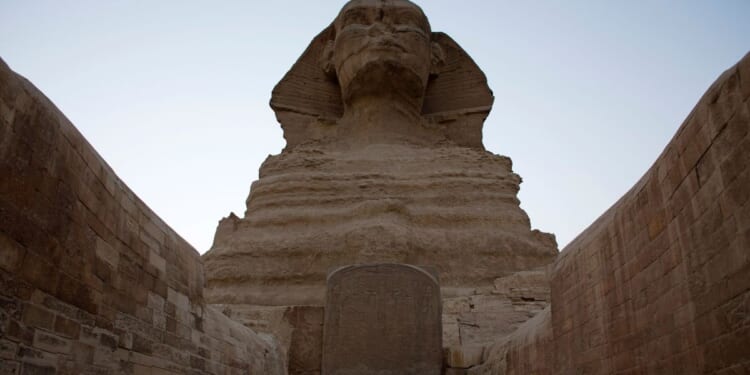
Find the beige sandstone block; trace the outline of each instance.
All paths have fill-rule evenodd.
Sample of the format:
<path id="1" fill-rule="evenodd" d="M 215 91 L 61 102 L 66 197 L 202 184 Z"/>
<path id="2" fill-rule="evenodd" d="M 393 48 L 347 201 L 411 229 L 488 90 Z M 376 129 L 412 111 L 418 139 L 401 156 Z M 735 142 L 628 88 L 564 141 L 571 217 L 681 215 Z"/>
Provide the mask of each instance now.
<path id="1" fill-rule="evenodd" d="M 443 298 L 443 314 L 455 314 L 472 311 L 471 310 L 469 297 L 457 297 L 455 298 Z"/>
<path id="2" fill-rule="evenodd" d="M 454 315 L 443 315 L 442 323 L 443 325 L 443 346 L 457 346 L 461 344 L 460 336 L 460 332 L 458 320 L 457 321 L 458 317 Z"/>
<path id="3" fill-rule="evenodd" d="M 4 338 L 0 340 L 0 359 L 7 360 L 14 359 L 18 349 L 18 344 L 12 341 L 11 341 Z"/>
<path id="4" fill-rule="evenodd" d="M 25 250 L 16 242 L 2 233 L 0 233 L 0 249 L 3 249 L 0 252 L 0 268 L 12 272 L 17 271 L 21 264 Z"/>
<path id="5" fill-rule="evenodd" d="M 98 236 L 96 239 L 96 255 L 105 262 L 109 264 L 114 268 L 117 269 L 119 262 L 119 253 L 108 243 Z"/>
<path id="6" fill-rule="evenodd" d="M 482 364 L 484 359 L 484 347 L 480 346 L 451 346 L 444 349 L 444 362 L 447 367 L 465 369 Z"/>
<path id="7" fill-rule="evenodd" d="M 179 292 L 171 288 L 168 288 L 167 293 L 167 301 L 175 305 L 176 308 L 183 311 L 190 311 L 190 304 L 189 299 L 186 295 Z"/>
<path id="8" fill-rule="evenodd" d="M 166 260 L 160 255 L 154 251 L 150 251 L 149 254 L 149 263 L 154 266 L 154 267 L 160 271 L 160 275 L 162 275 L 166 274 Z"/>

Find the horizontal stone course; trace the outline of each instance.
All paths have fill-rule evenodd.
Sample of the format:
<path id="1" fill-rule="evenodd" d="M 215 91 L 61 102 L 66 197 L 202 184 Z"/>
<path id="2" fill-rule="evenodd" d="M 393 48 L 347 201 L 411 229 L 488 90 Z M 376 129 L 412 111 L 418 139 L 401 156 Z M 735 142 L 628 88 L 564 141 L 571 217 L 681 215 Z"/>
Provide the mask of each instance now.
<path id="1" fill-rule="evenodd" d="M 746 373 L 750 368 L 750 331 L 747 312 L 750 305 L 750 224 L 750 188 L 750 136 L 750 105 L 750 54 L 723 74 L 705 94 L 653 166 L 631 190 L 561 252 L 553 266 L 551 288 L 551 309 L 520 326 L 508 342 L 498 344 L 491 348 L 488 360 L 476 373 L 535 374 L 581 373 L 594 374 L 677 373 L 682 374 L 715 373 L 719 374 Z"/>
<path id="2" fill-rule="evenodd" d="M 67 119 L 35 88 L 0 61 L 0 191 L 0 354 L 0 374 L 220 374 L 231 373 L 276 374 L 284 372 L 284 361 L 276 351 L 276 345 L 203 304 L 203 266 L 198 253 L 155 215 L 114 173 Z"/>

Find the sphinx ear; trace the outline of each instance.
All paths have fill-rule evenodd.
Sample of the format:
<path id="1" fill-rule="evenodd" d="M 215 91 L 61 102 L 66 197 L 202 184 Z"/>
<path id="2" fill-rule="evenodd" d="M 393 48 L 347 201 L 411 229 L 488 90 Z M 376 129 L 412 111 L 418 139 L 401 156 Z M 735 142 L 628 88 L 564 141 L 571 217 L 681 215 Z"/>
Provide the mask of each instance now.
<path id="1" fill-rule="evenodd" d="M 318 62 L 320 67 L 324 71 L 327 76 L 335 76 L 335 68 L 333 60 L 334 48 L 334 41 L 330 40 L 326 42 L 325 46 L 322 51 Z"/>
<path id="2" fill-rule="evenodd" d="M 438 75 L 445 63 L 445 54 L 441 46 L 436 42 L 431 42 L 431 62 L 430 75 Z"/>

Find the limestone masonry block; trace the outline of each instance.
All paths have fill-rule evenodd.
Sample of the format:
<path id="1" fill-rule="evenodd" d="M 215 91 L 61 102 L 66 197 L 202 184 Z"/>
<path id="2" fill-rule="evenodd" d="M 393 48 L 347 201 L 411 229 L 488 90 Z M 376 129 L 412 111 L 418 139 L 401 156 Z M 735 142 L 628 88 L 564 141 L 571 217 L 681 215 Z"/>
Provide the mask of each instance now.
<path id="1" fill-rule="evenodd" d="M 444 361 L 447 367 L 464 369 L 479 365 L 484 361 L 484 347 L 478 346 L 469 347 L 465 346 L 449 346 L 444 351 Z"/>
<path id="2" fill-rule="evenodd" d="M 0 374 L 73 374 L 86 373 L 109 374 L 223 374 L 227 373 L 284 374 L 285 363 L 275 343 L 203 306 L 203 281 L 201 260 L 197 252 L 175 234 L 125 186 L 78 132 L 40 92 L 0 61 L 0 170 L 3 174 L 0 187 Z M 211 334 L 232 325 L 233 334 Z M 189 340 L 195 335 L 203 338 L 195 345 Z M 167 314 L 174 322 L 170 330 Z"/>
<path id="3" fill-rule="evenodd" d="M 473 369 L 481 373 L 542 374 L 581 372 L 600 374 L 623 373 L 745 373 L 750 366 L 750 336 L 745 326 L 747 305 L 750 299 L 750 258 L 747 254 L 750 213 L 748 209 L 750 150 L 747 142 L 750 123 L 746 112 L 749 93 L 744 84 L 750 55 L 746 55 L 737 65 L 726 72 L 711 86 L 653 166 L 634 187 L 565 249 L 559 255 L 551 270 L 551 307 L 523 324 L 506 341 L 493 345 L 487 362 Z"/>

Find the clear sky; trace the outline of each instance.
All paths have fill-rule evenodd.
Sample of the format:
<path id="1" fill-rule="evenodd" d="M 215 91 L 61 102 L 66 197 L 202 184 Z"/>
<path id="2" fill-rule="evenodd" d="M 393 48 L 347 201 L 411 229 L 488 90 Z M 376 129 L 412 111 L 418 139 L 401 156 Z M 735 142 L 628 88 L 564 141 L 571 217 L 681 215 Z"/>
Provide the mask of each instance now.
<path id="1" fill-rule="evenodd" d="M 210 248 L 217 221 L 233 211 L 242 217 L 249 187 L 266 155 L 279 153 L 284 146 L 283 135 L 268 105 L 271 90 L 306 47 L 310 40 L 333 20 L 344 1 L 284 1 L 0 0 L 0 58 L 42 90 L 70 119 L 136 194 L 201 253 Z M 570 1 L 429 0 L 420 2 L 434 29 L 451 35 L 483 69 L 496 98 L 493 112 L 485 123 L 484 140 L 487 150 L 512 157 L 515 171 L 524 178 L 519 197 L 535 228 L 556 234 L 561 249 L 629 189 L 651 165 L 703 93 L 717 77 L 750 50 L 750 0 Z"/>

